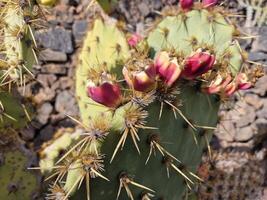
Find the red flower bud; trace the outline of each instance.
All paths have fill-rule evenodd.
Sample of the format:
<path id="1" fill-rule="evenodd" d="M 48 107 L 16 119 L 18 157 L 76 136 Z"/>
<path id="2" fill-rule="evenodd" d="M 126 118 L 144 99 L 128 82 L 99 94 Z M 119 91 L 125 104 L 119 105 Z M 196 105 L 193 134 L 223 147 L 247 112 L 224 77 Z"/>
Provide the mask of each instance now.
<path id="1" fill-rule="evenodd" d="M 229 97 L 230 96 L 234 94 L 237 90 L 238 89 L 236 83 L 233 81 L 227 85 L 224 89 L 223 91 L 225 95 Z"/>
<path id="2" fill-rule="evenodd" d="M 158 75 L 162 78 L 167 86 L 171 87 L 173 84 L 179 77 L 181 73 L 181 67 L 179 66 L 176 58 L 173 58 L 171 61 L 167 52 L 161 52 L 156 56 L 155 61 L 156 71 Z"/>
<path id="3" fill-rule="evenodd" d="M 127 41 L 130 47 L 136 47 L 139 42 L 143 39 L 142 36 L 137 33 L 133 34 L 129 37 Z"/>
<path id="4" fill-rule="evenodd" d="M 238 84 L 238 89 L 243 90 L 244 90 L 248 89 L 252 87 L 252 83 L 250 82 L 249 81 L 247 75 L 244 73 L 239 73 L 236 78 L 237 86 Z"/>
<path id="5" fill-rule="evenodd" d="M 120 105 L 122 98 L 120 86 L 118 84 L 114 84 L 109 82 L 103 82 L 101 85 L 97 86 L 92 82 L 89 82 L 88 86 L 87 87 L 87 92 L 89 97 L 96 102 L 106 106 L 109 107 L 114 108 Z"/>
<path id="6" fill-rule="evenodd" d="M 218 2 L 218 0 L 203 0 L 202 3 L 204 6 L 204 7 L 208 8 L 206 7 L 211 7 L 215 6 Z"/>
<path id="7" fill-rule="evenodd" d="M 185 62 L 185 66 L 183 72 L 182 71 L 182 76 L 187 79 L 194 79 L 199 76 L 205 73 L 210 70 L 213 66 L 215 62 L 215 56 L 210 54 L 206 52 L 198 52 L 191 56 L 186 58 Z"/>
<path id="8" fill-rule="evenodd" d="M 185 10 L 189 10 L 193 7 L 194 1 L 195 0 L 180 0 L 180 4 L 182 9 Z"/>
<path id="9" fill-rule="evenodd" d="M 123 74 L 128 85 L 134 89 L 134 90 L 142 92 L 146 92 L 150 91 L 155 88 L 156 82 L 155 83 L 155 78 L 156 74 L 154 65 L 152 64 L 145 67 L 144 71 L 130 72 L 125 66 L 123 69 Z"/>

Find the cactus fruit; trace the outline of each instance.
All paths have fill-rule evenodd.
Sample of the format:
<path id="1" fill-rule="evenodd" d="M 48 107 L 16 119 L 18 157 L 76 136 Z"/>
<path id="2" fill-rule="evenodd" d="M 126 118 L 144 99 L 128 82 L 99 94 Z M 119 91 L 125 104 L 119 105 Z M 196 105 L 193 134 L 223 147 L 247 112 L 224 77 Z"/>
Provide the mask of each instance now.
<path id="1" fill-rule="evenodd" d="M 0 34 L 2 39 L 1 54 L 3 54 L 5 59 L 1 60 L 0 77 L 0 84 L 4 85 L 8 83 L 12 83 L 23 84 L 25 79 L 29 74 L 32 75 L 30 71 L 33 64 L 37 63 L 37 59 L 35 51 L 36 45 L 33 34 L 33 28 L 38 20 L 40 11 L 40 7 L 33 1 L 16 0 L 14 1 L 6 1 L 2 7 L 0 7 L 0 15 L 1 25 L 0 25 L 2 29 Z"/>
<path id="2" fill-rule="evenodd" d="M 224 150 L 225 151 L 214 151 L 211 161 L 208 157 L 204 157 L 203 161 L 198 170 L 199 175 L 205 181 L 198 187 L 198 198 L 202 200 L 229 199 L 233 200 L 248 199 L 262 199 L 263 188 L 263 184 L 265 179 L 265 167 L 263 159 L 256 155 L 254 155 L 248 152 Z"/>
<path id="3" fill-rule="evenodd" d="M 1 186 L 0 199 L 10 200 L 23 199 L 33 199 L 38 191 L 38 181 L 36 176 L 27 170 L 27 157 L 23 153 L 18 150 L 7 152 L 1 152 L 3 156 L 3 160 L 0 165 L 0 182 Z"/>
<path id="4" fill-rule="evenodd" d="M 82 49 L 76 74 L 76 92 L 81 114 L 81 122 L 74 120 L 85 129 L 79 138 L 55 164 L 55 171 L 53 175 L 58 175 L 50 191 L 52 196 L 59 194 L 64 200 L 74 195 L 71 199 L 95 199 L 99 200 L 114 199 L 120 200 L 125 199 L 181 199 L 193 185 L 202 180 L 194 174 L 200 162 L 203 150 L 208 147 L 212 131 L 216 125 L 220 99 L 250 83 L 254 77 L 240 75 L 245 67 L 245 54 L 240 48 L 235 38 L 236 28 L 227 20 L 227 13 L 220 8 L 206 8 L 202 5 L 195 3 L 191 11 L 181 11 L 177 8 L 173 9 L 159 22 L 143 41 L 138 42 L 136 46 L 128 44 L 134 48 L 128 48 L 126 39 L 116 26 L 99 19 L 95 20 L 93 28 L 88 32 Z M 219 83 L 220 87 L 211 96 L 207 90 L 218 74 L 225 80 L 229 75 L 231 80 L 224 84 Z M 76 192 L 79 188 L 85 182 L 86 192 Z"/>
<path id="5" fill-rule="evenodd" d="M 2 91 L 0 91 L 0 128 L 2 128 L 11 127 L 15 129 L 22 128 L 29 122 L 32 116 L 32 111 L 30 107 L 24 102 L 21 99 L 15 92 L 11 93 Z"/>

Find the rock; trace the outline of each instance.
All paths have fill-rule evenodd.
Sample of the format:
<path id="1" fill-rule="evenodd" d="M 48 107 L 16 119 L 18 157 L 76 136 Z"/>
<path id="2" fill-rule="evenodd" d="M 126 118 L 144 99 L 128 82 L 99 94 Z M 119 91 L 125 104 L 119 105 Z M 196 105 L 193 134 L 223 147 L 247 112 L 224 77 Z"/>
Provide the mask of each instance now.
<path id="1" fill-rule="evenodd" d="M 48 121 L 49 117 L 53 110 L 53 106 L 49 103 L 44 103 L 37 111 L 37 120 L 42 124 L 46 124 Z"/>
<path id="2" fill-rule="evenodd" d="M 257 110 L 261 108 L 263 106 L 263 102 L 257 95 L 253 94 L 246 94 L 244 98 L 245 102 L 252 106 Z"/>
<path id="3" fill-rule="evenodd" d="M 79 41 L 82 40 L 82 39 L 86 32 L 87 31 L 88 23 L 86 20 L 76 20 L 73 25 L 72 27 L 73 33 L 75 40 L 75 41 Z"/>
<path id="4" fill-rule="evenodd" d="M 58 51 L 65 53 L 72 53 L 74 50 L 72 40 L 72 36 L 70 31 L 68 31 L 61 27 L 57 26 L 49 29 L 45 31 L 40 31 L 36 32 L 35 36 L 37 41 L 39 45 L 45 48 L 49 48 L 53 50 Z"/>
<path id="5" fill-rule="evenodd" d="M 138 3 L 138 9 L 140 10 L 141 14 L 143 17 L 147 16 L 150 12 L 150 11 L 147 4 L 143 2 L 142 1 L 139 5 Z"/>
<path id="6" fill-rule="evenodd" d="M 43 65 L 41 69 L 41 72 L 44 73 L 57 74 L 61 75 L 65 75 L 67 72 L 67 70 L 64 65 L 50 64 L 46 64 L 48 65 Z"/>
<path id="7" fill-rule="evenodd" d="M 54 99 L 55 95 L 55 91 L 48 87 L 44 87 L 46 88 L 41 88 L 37 94 L 33 96 L 33 102 L 37 103 L 35 104 L 40 104 L 46 101 L 50 101 Z"/>
<path id="8" fill-rule="evenodd" d="M 267 83 L 266 85 L 267 81 L 267 77 L 266 75 L 264 76 L 258 80 L 259 81 L 255 84 L 255 88 L 251 91 L 254 91 L 252 92 L 261 96 L 265 96 L 265 95 L 267 91 Z"/>
<path id="9" fill-rule="evenodd" d="M 48 125 L 44 127 L 40 132 L 38 136 L 41 141 L 44 142 L 49 140 L 52 139 L 53 136 L 55 132 L 55 128 L 51 125 Z"/>
<path id="10" fill-rule="evenodd" d="M 56 98 L 55 107 L 56 111 L 58 112 L 62 115 L 75 115 L 79 112 L 76 103 L 75 98 L 71 93 L 70 91 L 66 91 L 66 90 L 64 91 L 59 93 Z"/>
<path id="11" fill-rule="evenodd" d="M 31 125 L 27 126 L 21 130 L 20 129 L 20 134 L 23 140 L 28 141 L 32 140 L 34 138 L 35 134 L 35 128 L 30 124 Z"/>
<path id="12" fill-rule="evenodd" d="M 252 51 L 260 51 L 267 52 L 267 26 L 262 26 L 264 27 L 261 27 L 258 34 L 259 34 L 259 37 L 256 38 L 252 45 Z"/>
<path id="13" fill-rule="evenodd" d="M 42 85 L 44 87 L 48 87 L 52 86 L 57 79 L 57 77 L 53 74 L 38 74 L 37 79 Z"/>
<path id="14" fill-rule="evenodd" d="M 236 121 L 236 126 L 240 128 L 241 127 L 247 126 L 248 125 L 254 121 L 256 117 L 256 113 L 253 111 L 249 112 L 247 112 L 246 115 L 241 116 L 239 120 Z"/>
<path id="15" fill-rule="evenodd" d="M 70 88 L 74 86 L 74 82 L 71 78 L 67 77 L 61 77 L 59 80 L 59 85 L 60 89 L 64 90 Z"/>
<path id="16" fill-rule="evenodd" d="M 260 52 L 251 52 L 250 54 L 249 52 L 249 56 L 248 59 L 252 61 L 259 61 L 266 60 L 267 54 Z"/>
<path id="17" fill-rule="evenodd" d="M 257 134 L 262 135 L 263 135 L 267 134 L 267 119 L 262 118 L 258 118 L 260 119 L 257 119 L 254 123 L 257 129 Z"/>
<path id="18" fill-rule="evenodd" d="M 256 113 L 258 118 L 263 118 L 267 119 L 267 109 L 265 106 L 264 108 L 260 110 Z"/>
<path id="19" fill-rule="evenodd" d="M 253 137 L 255 131 L 255 127 L 249 126 L 245 126 L 247 127 L 243 127 L 238 129 L 237 130 L 235 133 L 235 140 L 239 142 L 245 142 L 249 140 Z"/>
<path id="20" fill-rule="evenodd" d="M 221 140 L 225 141 L 230 142 L 234 141 L 235 131 L 236 130 L 232 121 L 228 120 L 224 120 L 226 121 L 221 121 L 217 128 L 216 132 L 215 130 L 215 135 Z"/>
<path id="21" fill-rule="evenodd" d="M 44 49 L 46 50 L 42 50 L 39 55 L 40 60 L 43 61 L 50 62 L 48 61 L 55 62 L 66 62 L 67 60 L 67 56 L 66 54 L 62 52 L 56 51 L 49 49 Z"/>

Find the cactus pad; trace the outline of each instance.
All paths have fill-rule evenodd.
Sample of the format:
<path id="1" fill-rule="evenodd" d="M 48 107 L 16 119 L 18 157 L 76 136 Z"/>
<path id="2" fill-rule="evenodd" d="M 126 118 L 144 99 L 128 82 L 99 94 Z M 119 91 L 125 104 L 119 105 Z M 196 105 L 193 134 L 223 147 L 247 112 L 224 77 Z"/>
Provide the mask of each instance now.
<path id="1" fill-rule="evenodd" d="M 31 173 L 27 168 L 27 157 L 21 152 L 17 150 L 16 150 L 12 152 L 7 152 L 3 154 L 4 156 L 3 163 L 0 164 L 0 182 L 1 186 L 0 199 L 10 200 L 29 199 L 33 198 L 34 192 L 36 192 L 37 186 L 38 184 L 36 176 Z"/>

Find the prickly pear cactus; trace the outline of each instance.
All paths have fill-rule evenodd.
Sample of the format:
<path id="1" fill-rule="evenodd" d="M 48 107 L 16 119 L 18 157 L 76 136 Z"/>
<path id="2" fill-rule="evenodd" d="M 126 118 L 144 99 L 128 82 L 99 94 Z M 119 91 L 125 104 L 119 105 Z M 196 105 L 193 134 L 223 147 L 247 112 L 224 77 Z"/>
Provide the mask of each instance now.
<path id="1" fill-rule="evenodd" d="M 30 172 L 27 168 L 27 158 L 21 151 L 15 150 L 16 151 L 5 152 L 2 154 L 0 167 L 0 182 L 1 186 L 0 199 L 12 200 L 21 199 L 32 199 L 37 190 L 38 181 L 35 175 Z"/>
<path id="2" fill-rule="evenodd" d="M 25 126 L 31 119 L 32 115 L 32 111 L 30 107 L 17 96 L 18 94 L 8 92 L 0 91 L 0 129 L 2 128 L 11 127 L 15 129 L 21 128 Z"/>
<path id="3" fill-rule="evenodd" d="M 0 8 L 1 33 L 1 38 L 3 46 L 1 49 L 1 54 L 3 54 L 4 58 L 0 60 L 1 65 L 0 68 L 0 82 L 1 86 L 10 83 L 14 82 L 18 84 L 24 84 L 25 78 L 31 76 L 31 70 L 33 64 L 37 63 L 37 59 L 35 51 L 36 45 L 33 35 L 33 28 L 36 23 L 39 19 L 40 7 L 38 7 L 35 1 L 24 1 L 16 0 L 14 1 L 5 1 Z"/>
<path id="4" fill-rule="evenodd" d="M 126 39 L 116 26 L 99 19 L 95 20 L 94 26 L 88 33 L 82 49 L 76 74 L 76 92 L 81 114 L 81 121 L 74 119 L 84 130 L 80 137 L 55 164 L 55 174 L 58 175 L 48 197 L 55 197 L 60 195 L 63 199 L 68 199 L 72 195 L 71 199 L 95 199 L 99 200 L 114 199 L 120 200 L 131 199 L 182 199 L 196 182 L 202 181 L 194 173 L 201 160 L 202 153 L 205 148 L 209 148 L 209 140 L 217 121 L 217 114 L 221 99 L 225 99 L 239 89 L 246 89 L 252 86 L 251 78 L 243 72 L 244 54 L 235 40 L 236 29 L 227 19 L 227 14 L 220 8 L 197 4 L 182 10 L 175 7 L 158 22 L 146 38 L 136 35 L 127 39 L 129 48 Z M 86 192 L 76 192 L 81 186 L 84 181 Z"/>

